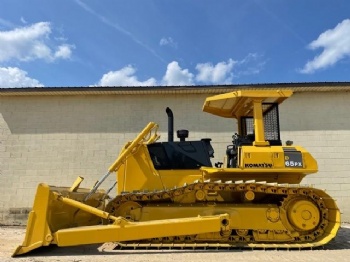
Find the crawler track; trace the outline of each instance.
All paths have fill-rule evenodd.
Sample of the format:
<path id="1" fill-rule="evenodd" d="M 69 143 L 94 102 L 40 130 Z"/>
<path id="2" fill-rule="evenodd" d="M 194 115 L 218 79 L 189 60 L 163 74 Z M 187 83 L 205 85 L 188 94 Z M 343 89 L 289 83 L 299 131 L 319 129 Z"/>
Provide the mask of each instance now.
<path id="1" fill-rule="evenodd" d="M 106 211 L 118 216 L 123 216 L 131 220 L 137 221 L 133 215 L 133 210 L 140 208 L 142 214 L 144 208 L 159 208 L 166 213 L 168 208 L 175 207 L 180 210 L 186 207 L 186 211 L 192 208 L 204 209 L 210 206 L 217 206 L 228 213 L 236 209 L 243 214 L 246 209 L 253 210 L 253 216 L 244 218 L 253 221 L 257 219 L 263 221 L 262 225 L 279 223 L 284 226 L 282 230 L 275 227 L 262 227 L 243 228 L 232 226 L 228 232 L 216 232 L 204 235 L 172 236 L 154 239 L 147 239 L 135 242 L 116 243 L 116 248 L 168 248 L 180 249 L 184 248 L 205 249 L 221 248 L 225 249 L 238 248 L 275 249 L 291 249 L 312 248 L 324 245 L 334 238 L 340 225 L 340 212 L 334 200 L 322 190 L 309 187 L 302 187 L 295 185 L 282 185 L 254 182 L 230 181 L 223 183 L 219 181 L 213 182 L 197 182 L 182 187 L 156 192 L 136 192 L 119 195 L 108 204 Z M 255 218 L 254 209 L 260 206 L 267 207 L 263 218 L 259 212 L 255 215 L 260 217 Z M 157 219 L 150 216 L 149 220 Z"/>

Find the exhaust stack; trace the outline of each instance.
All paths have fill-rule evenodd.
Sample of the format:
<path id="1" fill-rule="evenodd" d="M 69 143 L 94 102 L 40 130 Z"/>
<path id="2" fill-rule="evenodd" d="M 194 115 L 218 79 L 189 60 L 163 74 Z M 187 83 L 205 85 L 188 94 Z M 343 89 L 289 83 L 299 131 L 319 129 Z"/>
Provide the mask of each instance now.
<path id="1" fill-rule="evenodd" d="M 166 112 L 168 116 L 168 142 L 173 142 L 174 140 L 174 119 L 172 110 L 168 107 L 166 108 Z"/>

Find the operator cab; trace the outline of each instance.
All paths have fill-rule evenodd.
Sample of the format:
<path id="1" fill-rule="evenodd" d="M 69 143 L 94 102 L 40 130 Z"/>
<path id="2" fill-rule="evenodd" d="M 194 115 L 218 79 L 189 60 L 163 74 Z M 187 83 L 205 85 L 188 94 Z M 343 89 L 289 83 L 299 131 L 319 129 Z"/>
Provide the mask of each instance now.
<path id="1" fill-rule="evenodd" d="M 291 90 L 279 90 L 275 91 L 267 90 L 240 90 L 207 98 L 203 106 L 203 111 L 219 116 L 227 118 L 233 118 L 237 120 L 238 128 L 238 132 L 233 137 L 232 144 L 227 146 L 226 155 L 227 159 L 225 168 L 236 168 L 244 163 L 240 160 L 247 155 L 247 163 L 252 160 L 251 155 L 254 154 L 256 158 L 255 159 L 259 158 L 256 147 L 263 148 L 277 146 L 283 146 L 280 137 L 279 118 L 278 105 L 293 94 Z M 267 152 L 266 150 L 258 150 L 261 152 Z M 243 151 L 247 153 L 244 156 Z"/>
<path id="2" fill-rule="evenodd" d="M 232 168 L 237 167 L 238 152 L 240 147 L 245 146 L 253 146 L 255 140 L 254 121 L 254 117 L 242 117 L 237 121 L 240 121 L 239 128 L 240 128 L 239 133 L 235 133 L 232 137 L 233 140 L 231 144 L 227 146 L 226 154 L 227 158 L 227 166 L 225 167 Z M 271 146 L 283 146 L 280 138 L 279 115 L 278 108 L 278 103 L 262 103 L 263 112 L 264 134 L 265 139 L 269 144 Z"/>

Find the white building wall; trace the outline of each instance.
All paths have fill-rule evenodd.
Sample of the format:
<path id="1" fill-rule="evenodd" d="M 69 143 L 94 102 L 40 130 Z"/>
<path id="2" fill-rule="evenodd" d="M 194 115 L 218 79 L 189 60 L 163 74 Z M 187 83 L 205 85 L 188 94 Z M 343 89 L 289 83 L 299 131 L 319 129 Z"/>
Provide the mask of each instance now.
<path id="1" fill-rule="evenodd" d="M 350 93 L 346 92 L 313 93 L 295 93 L 292 98 L 288 100 L 280 106 L 280 122 L 282 133 L 282 140 L 293 140 L 295 145 L 301 145 L 311 152 L 318 162 L 319 168 L 319 172 L 306 177 L 303 183 L 312 185 L 315 187 L 325 189 L 331 196 L 335 198 L 342 213 L 342 220 L 345 222 L 350 222 L 350 208 L 349 204 L 350 198 L 350 103 Z"/>
<path id="2" fill-rule="evenodd" d="M 215 161 L 222 161 L 227 145 L 232 141 L 231 137 L 237 128 L 234 120 L 220 118 L 202 112 L 201 108 L 206 95 L 141 95 L 57 96 L 34 96 L 0 97 L 0 193 L 0 224 L 26 224 L 27 213 L 31 208 L 37 184 L 41 182 L 69 187 L 78 175 L 85 177 L 83 187 L 91 187 L 96 180 L 100 178 L 115 159 L 124 143 L 134 138 L 148 122 L 153 121 L 159 123 L 163 142 L 167 139 L 167 116 L 164 109 L 168 106 L 173 110 L 175 118 L 175 129 L 190 129 L 190 139 L 208 137 L 212 138 L 215 151 Z M 350 168 L 349 146 L 350 142 L 349 106 L 347 102 L 350 94 L 345 93 L 296 93 L 280 107 L 280 121 L 283 140 L 293 140 L 295 145 L 300 144 L 310 151 L 318 161 L 320 172 L 306 179 L 305 183 L 312 184 L 316 187 L 326 189 L 329 194 L 336 198 L 343 214 L 343 221 L 350 222 L 350 210 L 347 204 L 349 200 L 350 179 L 348 172 Z M 115 177 L 111 176 L 101 187 L 107 189 L 113 182 Z"/>

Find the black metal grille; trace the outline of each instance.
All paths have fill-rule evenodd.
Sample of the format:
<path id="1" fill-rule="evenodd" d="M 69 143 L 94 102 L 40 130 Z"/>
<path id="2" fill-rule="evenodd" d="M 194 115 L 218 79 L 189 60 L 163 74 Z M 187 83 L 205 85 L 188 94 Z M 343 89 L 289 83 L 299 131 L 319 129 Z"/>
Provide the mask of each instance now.
<path id="1" fill-rule="evenodd" d="M 278 111 L 278 104 L 275 104 L 271 103 L 271 104 L 263 103 L 263 110 L 264 114 L 265 140 L 280 140 L 279 120 Z"/>
<path id="2" fill-rule="evenodd" d="M 280 142 L 279 116 L 278 109 L 278 104 L 274 103 L 264 103 L 263 102 L 262 107 L 264 113 L 263 117 L 264 121 L 265 140 L 270 141 L 270 144 L 279 144 Z M 253 117 L 242 117 L 241 120 L 241 134 L 244 136 L 249 135 L 254 133 L 254 124 Z"/>
<path id="3" fill-rule="evenodd" d="M 255 133 L 254 132 L 254 122 L 252 117 L 242 117 L 241 120 L 241 132 L 242 130 L 241 134 L 244 136 Z"/>

